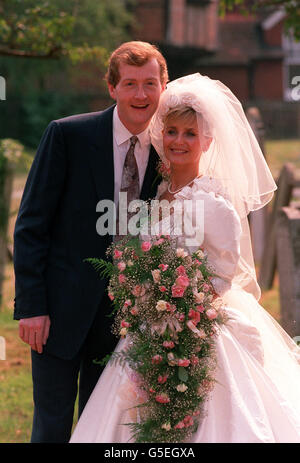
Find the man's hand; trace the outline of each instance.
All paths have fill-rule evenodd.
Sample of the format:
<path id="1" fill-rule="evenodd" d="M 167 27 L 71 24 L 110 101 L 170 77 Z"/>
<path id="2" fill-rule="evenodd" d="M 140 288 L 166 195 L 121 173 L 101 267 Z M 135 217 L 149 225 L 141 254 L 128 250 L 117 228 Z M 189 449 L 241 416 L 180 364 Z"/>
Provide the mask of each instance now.
<path id="1" fill-rule="evenodd" d="M 31 346 L 31 348 L 39 353 L 42 353 L 43 347 L 46 343 L 49 335 L 50 323 L 50 319 L 48 315 L 38 316 L 24 319 L 20 319 L 19 324 L 19 336 L 23 341 Z"/>

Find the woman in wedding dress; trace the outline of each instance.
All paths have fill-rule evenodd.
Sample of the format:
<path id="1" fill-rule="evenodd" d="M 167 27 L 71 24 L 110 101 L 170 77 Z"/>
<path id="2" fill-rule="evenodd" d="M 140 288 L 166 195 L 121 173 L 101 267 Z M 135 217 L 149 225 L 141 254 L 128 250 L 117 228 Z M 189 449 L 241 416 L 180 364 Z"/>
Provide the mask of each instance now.
<path id="1" fill-rule="evenodd" d="M 260 290 L 256 280 L 247 215 L 270 202 L 276 186 L 260 149 L 239 102 L 229 89 L 220 82 L 197 73 L 171 82 L 162 96 L 158 110 L 151 123 L 151 141 L 170 173 L 169 180 L 161 182 L 156 199 L 180 202 L 189 201 L 193 206 L 203 204 L 202 222 L 198 223 L 196 207 L 190 207 L 186 212 L 183 233 L 178 236 L 175 224 L 182 219 L 175 213 L 157 222 L 150 231 L 154 234 L 165 233 L 177 236 L 178 245 L 192 254 L 201 244 L 207 253 L 208 259 L 216 274 L 212 281 L 216 294 L 222 298 L 229 320 L 225 325 L 221 325 L 216 341 L 217 365 L 215 375 L 216 383 L 205 405 L 205 415 L 189 443 L 300 443 L 300 349 L 282 328 L 259 304 Z M 137 408 L 131 408 L 143 400 L 128 368 L 109 362 L 97 384 L 75 429 L 70 442 L 92 442 L 121 443 L 132 442 L 129 427 L 123 424 L 138 420 Z M 116 351 L 123 349 L 127 339 L 119 341 Z"/>

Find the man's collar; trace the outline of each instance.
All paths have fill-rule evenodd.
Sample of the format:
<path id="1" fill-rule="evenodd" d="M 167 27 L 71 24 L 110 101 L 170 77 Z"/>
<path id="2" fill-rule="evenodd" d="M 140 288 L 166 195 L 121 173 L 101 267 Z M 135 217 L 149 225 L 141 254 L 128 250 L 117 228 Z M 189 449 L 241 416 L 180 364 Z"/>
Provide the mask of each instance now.
<path id="1" fill-rule="evenodd" d="M 120 119 L 118 113 L 117 106 L 115 106 L 113 116 L 113 124 L 114 136 L 118 146 L 130 139 L 133 135 L 125 126 Z M 144 131 L 138 134 L 137 135 L 139 141 L 141 146 L 145 146 L 150 145 L 150 141 L 149 128 L 147 127 Z"/>

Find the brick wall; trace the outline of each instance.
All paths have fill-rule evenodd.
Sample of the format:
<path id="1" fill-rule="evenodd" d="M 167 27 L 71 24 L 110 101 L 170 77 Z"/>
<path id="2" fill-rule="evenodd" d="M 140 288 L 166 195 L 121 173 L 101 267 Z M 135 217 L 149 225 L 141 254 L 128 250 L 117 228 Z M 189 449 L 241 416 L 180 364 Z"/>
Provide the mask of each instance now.
<path id="1" fill-rule="evenodd" d="M 254 75 L 253 87 L 254 91 L 254 97 L 259 99 L 259 98 L 267 100 L 279 100 L 283 99 L 283 75 L 282 62 L 277 60 L 276 61 L 269 60 L 265 61 L 257 62 L 255 66 Z"/>
<path id="2" fill-rule="evenodd" d="M 166 32 L 165 30 L 166 0 L 138 0 L 135 11 L 136 20 L 134 25 L 133 36 L 134 40 L 141 40 L 151 42 L 160 42 L 164 40 Z"/>
<path id="3" fill-rule="evenodd" d="M 180 46 L 185 45 L 185 38 L 186 32 L 185 28 L 186 24 L 186 9 L 185 0 L 169 0 L 169 13 L 168 22 L 167 39 L 170 44 Z"/>
<path id="4" fill-rule="evenodd" d="M 264 40 L 267 45 L 272 46 L 279 46 L 279 48 L 282 44 L 283 21 L 281 21 L 272 28 L 264 31 Z"/>
<path id="5" fill-rule="evenodd" d="M 231 91 L 235 94 L 238 99 L 242 101 L 247 101 L 249 98 L 249 85 L 248 72 L 247 67 L 243 66 L 222 66 L 216 67 L 202 66 L 192 72 L 199 72 L 204 75 L 206 75 L 213 79 L 219 80 L 229 87 Z"/>

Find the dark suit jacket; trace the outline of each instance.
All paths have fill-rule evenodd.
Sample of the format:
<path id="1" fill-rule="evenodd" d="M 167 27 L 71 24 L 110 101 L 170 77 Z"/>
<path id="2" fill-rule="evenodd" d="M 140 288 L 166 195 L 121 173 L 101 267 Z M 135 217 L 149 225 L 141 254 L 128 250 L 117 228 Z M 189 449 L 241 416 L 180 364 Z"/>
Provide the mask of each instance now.
<path id="1" fill-rule="evenodd" d="M 14 318 L 17 319 L 49 314 L 51 321 L 50 333 L 45 350 L 62 358 L 72 358 L 78 351 L 92 323 L 105 289 L 107 282 L 100 279 L 90 264 L 83 262 L 86 257 L 105 257 L 105 252 L 112 239 L 110 235 L 100 236 L 96 231 L 96 222 L 101 214 L 96 212 L 96 205 L 100 199 L 114 200 L 114 179 L 112 117 L 114 105 L 105 111 L 72 116 L 51 122 L 44 133 L 30 171 L 23 195 L 14 233 L 14 260 L 16 283 L 16 292 Z M 145 200 L 155 195 L 157 174 L 155 169 L 158 157 L 152 146 L 140 198 Z"/>

